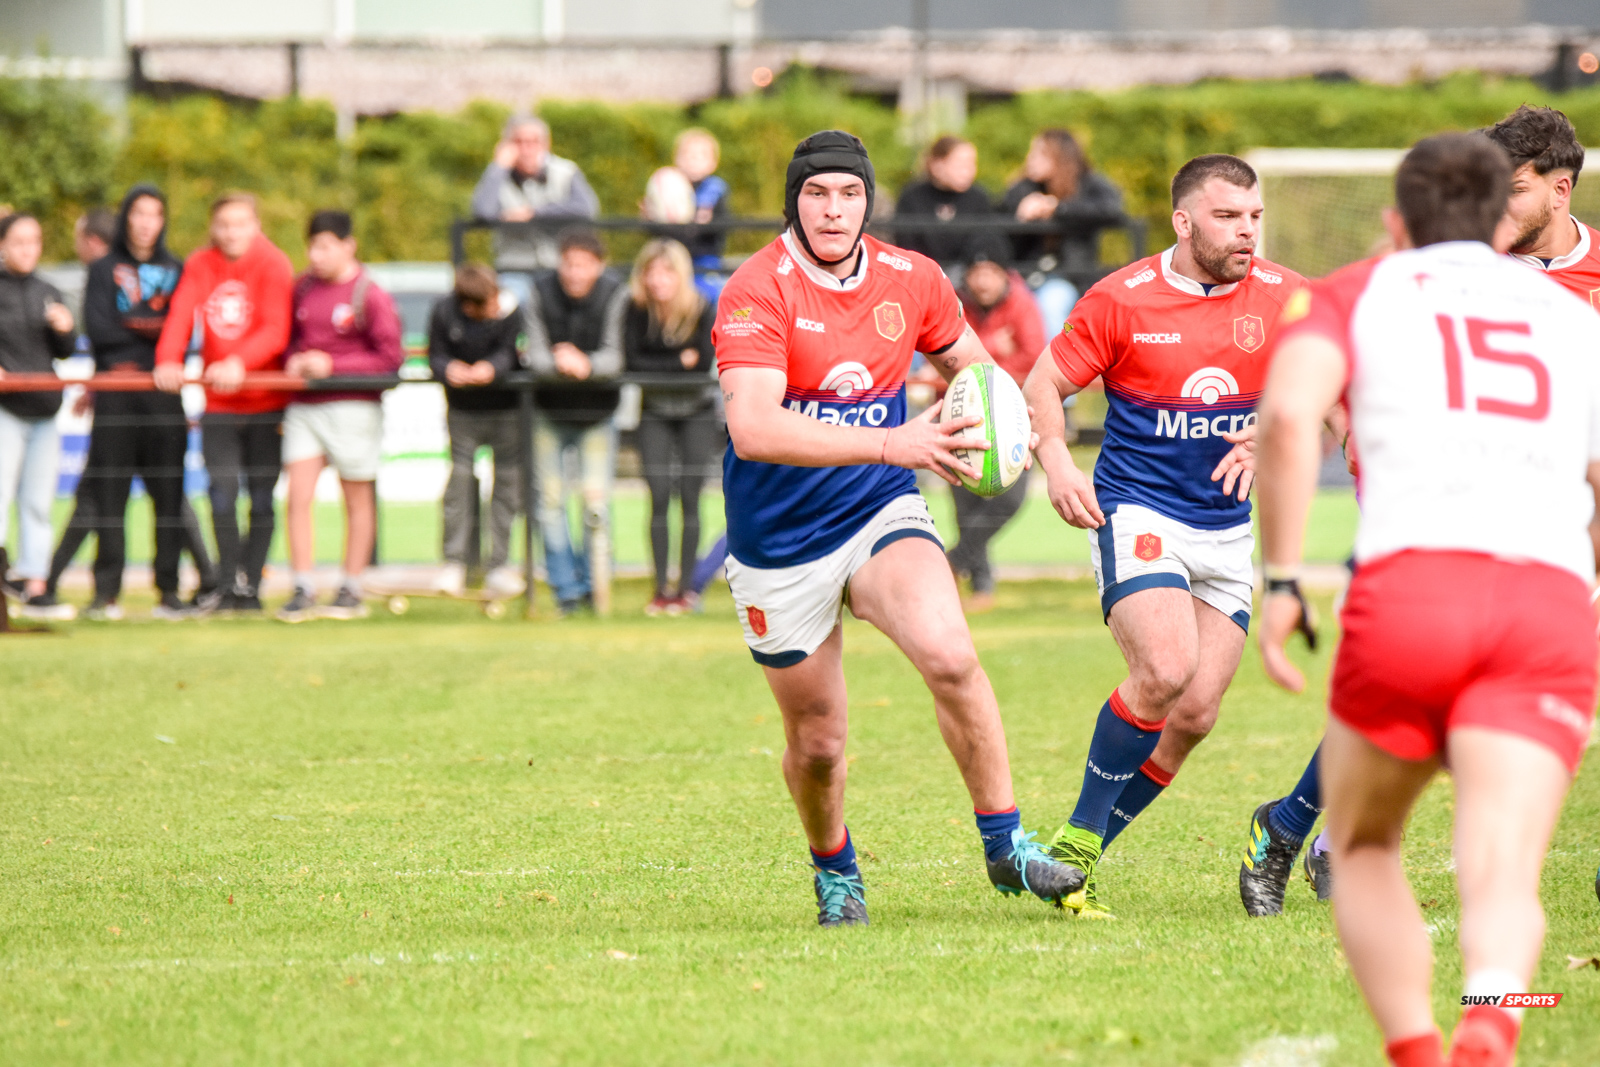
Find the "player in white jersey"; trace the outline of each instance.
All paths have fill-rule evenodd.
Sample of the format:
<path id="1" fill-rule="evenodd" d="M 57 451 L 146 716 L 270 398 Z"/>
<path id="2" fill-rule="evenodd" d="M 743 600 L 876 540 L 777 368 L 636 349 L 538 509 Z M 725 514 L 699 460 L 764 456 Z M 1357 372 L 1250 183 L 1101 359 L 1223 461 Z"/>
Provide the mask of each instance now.
<path id="1" fill-rule="evenodd" d="M 1587 596 L 1595 574 L 1600 463 L 1600 322 L 1583 301 L 1491 248 L 1509 196 L 1511 167 L 1503 151 L 1479 134 L 1445 134 L 1415 145 L 1396 174 L 1396 201 L 1384 219 L 1399 252 L 1338 271 L 1291 302 L 1262 404 L 1258 484 L 1268 585 L 1259 632 L 1264 664 L 1277 683 L 1297 691 L 1305 682 L 1283 653 L 1301 606 L 1296 573 L 1319 459 L 1319 425 L 1343 393 L 1361 451 L 1363 512 L 1331 691 L 1322 773 L 1336 888 L 1333 908 L 1345 951 L 1396 1067 L 1438 1067 L 1445 1062 L 1431 1007 L 1431 946 L 1400 861 L 1400 835 L 1411 807 L 1440 766 L 1448 762 L 1456 783 L 1456 859 L 1468 1009 L 1452 1035 L 1451 1067 L 1505 1067 L 1513 1061 L 1522 1011 L 1507 997 L 1524 995 L 1542 946 L 1544 920 L 1538 897 L 1539 873 L 1561 805 L 1589 733 L 1596 687 L 1595 617 Z"/>

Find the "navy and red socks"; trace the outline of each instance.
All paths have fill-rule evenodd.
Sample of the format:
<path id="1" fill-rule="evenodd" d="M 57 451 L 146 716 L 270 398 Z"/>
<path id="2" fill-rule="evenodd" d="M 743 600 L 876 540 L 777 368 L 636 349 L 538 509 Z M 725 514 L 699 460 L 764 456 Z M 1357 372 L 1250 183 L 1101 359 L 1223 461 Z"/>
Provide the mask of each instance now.
<path id="1" fill-rule="evenodd" d="M 1277 835 L 1301 844 L 1309 834 L 1322 810 L 1320 791 L 1320 745 L 1304 770 L 1294 790 L 1275 805 L 1267 817 Z"/>
<path id="2" fill-rule="evenodd" d="M 827 871 L 846 876 L 859 876 L 858 858 L 847 826 L 843 842 L 831 852 L 821 853 L 813 848 L 809 850 L 814 867 L 823 871 Z"/>
<path id="3" fill-rule="evenodd" d="M 1020 810 L 1014 805 L 1007 810 L 998 812 L 985 812 L 975 810 L 974 815 L 987 860 L 991 862 L 997 862 L 1005 858 L 1012 850 L 1012 833 L 1021 828 Z"/>
<path id="4" fill-rule="evenodd" d="M 1166 720 L 1151 722 L 1138 719 L 1115 690 L 1100 711 L 1090 745 L 1080 795 L 1068 823 L 1105 838 L 1112 811 L 1128 786 L 1134 781 L 1140 769 L 1152 756 Z"/>
<path id="5" fill-rule="evenodd" d="M 1138 772 L 1127 784 L 1113 806 L 1107 828 L 1102 840 L 1102 851 L 1171 784 L 1175 773 L 1165 771 L 1151 757 L 1141 765 Z"/>

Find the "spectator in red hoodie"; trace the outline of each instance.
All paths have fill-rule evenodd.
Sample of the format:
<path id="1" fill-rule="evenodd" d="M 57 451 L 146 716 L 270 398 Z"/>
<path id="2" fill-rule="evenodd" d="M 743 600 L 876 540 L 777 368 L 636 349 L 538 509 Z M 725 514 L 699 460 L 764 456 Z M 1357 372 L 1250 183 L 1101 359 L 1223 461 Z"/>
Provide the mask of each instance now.
<path id="1" fill-rule="evenodd" d="M 1045 345 L 1039 309 L 1023 278 L 1010 268 L 1010 243 L 999 234 L 983 234 L 972 242 L 963 283 L 958 291 L 965 317 L 997 364 L 1021 386 Z M 988 552 L 989 541 L 1015 516 L 1026 498 L 1027 471 L 1008 492 L 992 498 L 980 497 L 959 486 L 953 490 L 960 540 L 947 555 L 954 572 L 971 576 L 972 594 L 966 606 L 970 613 L 992 608 L 994 583 Z"/>
<path id="2" fill-rule="evenodd" d="M 241 389 L 247 373 L 280 369 L 289 331 L 294 272 L 286 255 L 262 234 L 254 196 L 233 191 L 218 198 L 211 207 L 210 245 L 188 257 L 157 345 L 154 375 L 157 388 L 177 393 L 184 381 L 184 361 L 197 318 L 202 329 L 206 410 L 201 420 L 203 453 L 209 477 L 213 528 L 218 546 L 220 589 L 202 605 L 211 610 L 260 612 L 259 584 L 275 526 L 273 493 L 281 465 L 281 426 L 287 393 Z M 242 488 L 250 497 L 249 539 L 241 546 L 236 504 Z"/>
<path id="3" fill-rule="evenodd" d="M 288 481 L 288 542 L 295 592 L 277 614 L 283 622 L 300 622 L 317 616 L 349 620 L 367 614 L 361 595 L 361 574 L 372 557 L 376 527 L 376 482 L 382 438 L 381 393 L 319 391 L 299 394 L 286 410 L 282 452 Z M 327 210 L 314 214 L 308 228 L 308 272 L 295 284 L 293 322 L 285 370 L 309 379 L 337 376 L 394 374 L 403 362 L 401 322 L 392 297 L 374 283 L 359 261 L 350 215 L 343 211 Z M 341 479 L 346 515 L 344 566 L 335 600 L 318 608 L 313 575 L 313 504 L 317 481 L 325 466 L 333 466 Z"/>

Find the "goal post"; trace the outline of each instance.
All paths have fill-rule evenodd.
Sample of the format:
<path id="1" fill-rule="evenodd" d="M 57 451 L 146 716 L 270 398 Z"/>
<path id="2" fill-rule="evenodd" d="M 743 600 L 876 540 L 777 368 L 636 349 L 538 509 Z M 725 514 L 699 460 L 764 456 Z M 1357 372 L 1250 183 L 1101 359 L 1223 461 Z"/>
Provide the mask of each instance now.
<path id="1" fill-rule="evenodd" d="M 1381 223 L 1381 210 L 1393 202 L 1393 176 L 1406 149 L 1254 149 L 1243 156 L 1260 176 L 1265 212 L 1258 254 L 1312 279 L 1381 251 L 1387 239 Z M 1572 213 L 1582 221 L 1600 222 L 1600 175 L 1585 180 L 1581 174 L 1573 192 Z M 1587 158 L 1600 168 L 1600 149 L 1586 149 Z"/>

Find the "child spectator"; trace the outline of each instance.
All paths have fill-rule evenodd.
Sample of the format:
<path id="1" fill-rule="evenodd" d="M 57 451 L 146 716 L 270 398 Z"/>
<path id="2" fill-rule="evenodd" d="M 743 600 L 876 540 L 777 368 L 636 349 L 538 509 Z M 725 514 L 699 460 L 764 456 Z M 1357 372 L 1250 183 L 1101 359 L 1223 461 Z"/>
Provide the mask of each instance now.
<path id="1" fill-rule="evenodd" d="M 680 131 L 674 142 L 674 164 L 690 180 L 695 192 L 695 223 L 703 224 L 726 217 L 730 212 L 729 187 L 726 181 L 715 173 L 720 161 L 720 144 L 710 131 L 696 127 Z M 688 237 L 686 243 L 696 275 L 696 284 L 703 296 L 714 306 L 725 280 L 722 274 L 722 258 L 727 236 L 725 232 L 702 232 Z"/>
<path id="2" fill-rule="evenodd" d="M 206 409 L 201 421 L 203 454 L 209 477 L 213 530 L 217 546 L 220 589 L 201 605 L 208 610 L 260 612 L 259 584 L 275 528 L 273 492 L 281 469 L 282 422 L 287 393 L 240 388 L 247 373 L 279 369 L 289 335 L 294 274 L 287 256 L 262 234 L 254 196 L 233 191 L 218 198 L 211 207 L 210 245 L 192 254 L 186 262 L 156 347 L 155 384 L 166 392 L 178 393 L 184 381 L 184 363 L 197 314 L 202 327 Z M 250 520 L 247 540 L 242 545 L 236 510 L 241 490 L 248 490 Z"/>
<path id="3" fill-rule="evenodd" d="M 516 115 L 507 122 L 493 158 L 475 187 L 471 204 L 475 218 L 508 222 L 524 222 L 537 218 L 594 218 L 599 212 L 598 200 L 577 163 L 551 154 L 551 130 L 543 120 L 531 115 Z M 558 254 L 554 233 L 543 231 L 533 234 L 496 233 L 497 266 L 502 270 L 528 271 L 555 267 Z"/>
<path id="4" fill-rule="evenodd" d="M 57 619 L 72 618 L 71 606 L 49 603 L 45 595 L 53 533 L 51 511 L 55 495 L 59 462 L 59 439 L 55 419 L 63 397 L 59 388 L 45 391 L 0 393 L 0 580 L 7 579 L 8 561 L 6 546 L 12 501 L 18 502 L 19 552 L 15 573 L 24 582 L 22 612 L 26 617 Z M 35 216 L 19 212 L 0 219 L 0 368 L 0 377 L 10 373 L 53 373 L 53 361 L 71 356 L 76 344 L 75 320 L 58 289 L 35 274 L 43 250 L 42 228 Z"/>
<path id="5" fill-rule="evenodd" d="M 434 584 L 438 591 L 458 596 L 465 586 L 469 542 L 475 530 L 474 517 L 477 505 L 473 464 L 479 448 L 488 447 L 493 451 L 494 475 L 490 517 L 491 544 L 485 588 L 512 597 L 524 590 L 521 576 L 508 565 L 511 529 L 521 505 L 521 456 L 517 433 L 517 396 L 513 391 L 494 385 L 515 367 L 526 321 L 521 311 L 502 296 L 495 272 L 484 264 L 466 263 L 456 268 L 453 294 L 434 303 L 429 330 L 429 360 L 435 380 L 445 383 L 452 467 L 444 494 L 444 566 Z"/>
<path id="6" fill-rule="evenodd" d="M 966 218 L 989 215 L 992 211 L 990 195 L 983 186 L 975 183 L 978 166 L 976 146 L 961 138 L 947 135 L 939 138 L 928 148 L 924 177 L 907 184 L 896 202 L 895 216 L 915 220 L 934 219 L 945 223 L 959 216 Z M 901 247 L 927 255 L 943 267 L 958 263 L 971 235 L 960 233 L 921 232 L 896 233 L 896 243 Z"/>
<path id="7" fill-rule="evenodd" d="M 560 264 L 556 272 L 537 277 L 528 306 L 528 367 L 542 377 L 560 380 L 537 388 L 535 435 L 540 494 L 538 514 L 548 579 L 563 616 L 592 605 L 592 532 L 609 528 L 609 505 L 615 467 L 616 431 L 613 419 L 620 392 L 614 380 L 622 369 L 622 322 L 628 302 L 628 287 L 606 271 L 606 251 L 597 234 L 588 228 L 572 228 L 560 236 Z M 568 517 L 568 499 L 580 494 L 584 529 L 583 551 L 575 550 Z"/>
<path id="8" fill-rule="evenodd" d="M 1022 222 L 1054 221 L 1062 227 L 1062 235 L 1019 235 L 1013 238 L 1013 258 L 1028 274 L 1028 281 L 1040 306 L 1044 331 L 1048 337 L 1059 331 L 1079 294 L 1066 273 L 1092 271 L 1097 264 L 1099 231 L 1123 218 L 1121 191 L 1100 172 L 1093 170 L 1077 139 L 1066 129 L 1046 128 L 1033 138 L 1023 166 L 1023 177 L 1007 190 L 999 211 Z"/>
<path id="9" fill-rule="evenodd" d="M 298 394 L 284 412 L 282 457 L 288 481 L 287 504 L 288 541 L 294 592 L 276 615 L 283 622 L 299 622 L 317 616 L 345 620 L 366 616 L 367 610 L 361 595 L 361 576 L 373 553 L 376 531 L 376 481 L 381 453 L 383 420 L 380 392 L 317 391 Z M 373 281 L 359 262 L 349 214 L 326 209 L 313 215 L 308 226 L 308 271 L 296 282 L 286 372 L 311 379 L 351 375 L 386 375 L 395 373 L 403 361 L 400 318 L 391 296 Z M 340 479 L 346 515 L 344 565 L 334 600 L 318 609 L 314 579 L 313 505 L 317 481 L 325 466 L 334 466 Z"/>
<path id="10" fill-rule="evenodd" d="M 1001 235 L 983 235 L 971 243 L 972 250 L 959 294 L 965 318 L 998 366 L 1021 386 L 1046 343 L 1036 303 L 1020 275 L 1009 269 L 1009 242 Z M 994 581 L 988 553 L 989 542 L 1018 511 L 1026 499 L 1028 471 L 1024 471 L 1009 491 L 992 498 L 983 498 L 958 485 L 953 491 L 960 540 L 947 556 L 955 573 L 971 576 L 972 594 L 967 606 L 970 612 L 983 612 L 993 606 Z"/>
<path id="11" fill-rule="evenodd" d="M 651 499 L 651 540 L 656 594 L 646 609 L 647 615 L 679 614 L 694 607 L 684 596 L 671 592 L 668 574 L 670 501 L 675 490 L 681 506 L 680 584 L 686 588 L 695 570 L 700 534 L 699 493 L 720 439 L 715 407 L 714 352 L 710 336 L 715 311 L 696 288 L 688 250 L 679 242 L 659 239 L 648 242 L 636 256 L 629 284 L 630 296 L 623 327 L 624 368 L 629 373 L 679 376 L 683 385 L 653 385 L 643 389 L 638 445 Z"/>
<path id="12" fill-rule="evenodd" d="M 86 266 L 104 257 L 112 249 L 120 217 L 104 207 L 96 207 L 79 216 L 74 225 L 74 247 L 77 258 Z"/>

